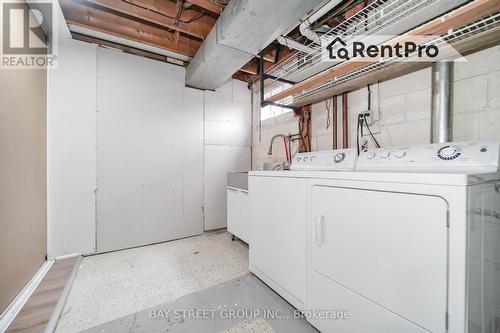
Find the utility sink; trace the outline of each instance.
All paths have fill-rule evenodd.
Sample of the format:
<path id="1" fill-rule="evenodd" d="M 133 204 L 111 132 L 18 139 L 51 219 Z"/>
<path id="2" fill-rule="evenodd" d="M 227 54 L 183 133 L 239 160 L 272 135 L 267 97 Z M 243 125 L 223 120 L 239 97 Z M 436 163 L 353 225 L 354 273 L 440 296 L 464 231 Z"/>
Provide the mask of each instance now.
<path id="1" fill-rule="evenodd" d="M 237 188 L 245 190 L 248 190 L 248 172 L 228 172 L 227 175 L 227 186 L 230 187 Z"/>

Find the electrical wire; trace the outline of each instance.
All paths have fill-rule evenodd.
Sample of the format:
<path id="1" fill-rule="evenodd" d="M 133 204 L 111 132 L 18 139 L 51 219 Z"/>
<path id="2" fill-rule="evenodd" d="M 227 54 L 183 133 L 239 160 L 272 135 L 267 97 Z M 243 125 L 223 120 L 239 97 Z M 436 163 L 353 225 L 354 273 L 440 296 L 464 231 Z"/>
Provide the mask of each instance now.
<path id="1" fill-rule="evenodd" d="M 379 148 L 381 147 L 377 140 L 376 139 L 373 134 L 368 123 L 367 118 L 366 116 L 363 116 L 364 120 L 365 123 L 370 135 L 372 138 L 378 149 Z"/>
<path id="2" fill-rule="evenodd" d="M 358 115 L 358 119 L 356 133 L 356 138 L 357 152 L 358 157 L 360 153 L 359 137 L 360 131 L 360 126 L 362 129 L 361 115 L 362 114 Z"/>
<path id="3" fill-rule="evenodd" d="M 367 99 L 368 105 L 368 110 L 370 113 L 371 109 L 371 91 L 370 84 L 367 84 L 368 96 L 368 101 Z"/>
<path id="4" fill-rule="evenodd" d="M 360 143 L 360 136 L 362 137 L 364 136 L 363 129 L 363 128 L 366 124 L 366 127 L 369 133 L 377 148 L 381 148 L 381 147 L 370 128 L 367 118 L 365 114 L 359 114 L 358 116 L 358 120 L 356 134 L 356 142 L 358 155 L 359 155 L 361 150 Z"/>

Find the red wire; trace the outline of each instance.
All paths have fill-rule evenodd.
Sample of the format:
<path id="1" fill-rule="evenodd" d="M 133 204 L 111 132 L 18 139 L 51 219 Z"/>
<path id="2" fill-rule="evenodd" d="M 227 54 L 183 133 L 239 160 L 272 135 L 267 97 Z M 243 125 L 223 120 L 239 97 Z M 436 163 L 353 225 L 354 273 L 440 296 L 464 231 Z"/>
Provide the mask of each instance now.
<path id="1" fill-rule="evenodd" d="M 283 139 L 284 143 L 285 153 L 286 159 L 288 162 L 289 158 L 289 154 L 287 144 L 285 139 Z"/>

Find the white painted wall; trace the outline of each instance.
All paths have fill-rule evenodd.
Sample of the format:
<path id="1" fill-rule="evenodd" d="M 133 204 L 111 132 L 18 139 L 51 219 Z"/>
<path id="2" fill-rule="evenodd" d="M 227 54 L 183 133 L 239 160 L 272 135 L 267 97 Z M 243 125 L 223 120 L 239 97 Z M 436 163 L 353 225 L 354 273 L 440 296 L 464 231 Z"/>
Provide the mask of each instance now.
<path id="1" fill-rule="evenodd" d="M 154 195 L 138 202 L 148 207 L 148 203 L 165 209 L 147 208 L 147 214 L 164 213 L 165 219 L 172 218 L 165 233 L 154 232 L 154 228 L 145 226 L 138 234 L 142 238 L 148 238 L 148 232 L 153 234 L 154 241 L 172 239 L 165 234 L 175 234 L 174 239 L 203 232 L 202 208 L 203 200 L 203 92 L 184 87 L 184 68 L 101 48 L 94 45 L 68 39 L 60 47 L 59 67 L 53 70 L 49 79 L 48 144 L 48 256 L 53 257 L 75 253 L 93 253 L 96 247 L 96 210 L 94 190 L 98 187 L 96 183 L 96 127 L 97 123 L 96 114 L 99 97 L 110 96 L 109 105 L 116 105 L 125 102 L 129 106 L 132 100 L 137 101 L 148 114 L 149 128 L 141 138 L 152 143 L 147 147 L 153 150 L 160 146 L 175 149 L 175 158 L 161 159 L 176 170 L 161 167 L 151 170 L 158 164 L 153 151 L 149 161 L 140 162 L 141 175 L 148 175 L 147 185 L 154 187 L 156 183 L 166 185 L 161 179 L 170 179 L 170 189 L 165 189 L 171 198 Z M 137 79 L 141 83 L 125 80 L 121 75 L 107 75 L 109 85 L 117 87 L 113 93 L 96 84 L 104 68 L 109 68 L 111 63 L 117 64 L 122 57 L 131 63 L 142 63 Z M 119 88 L 119 83 L 136 88 L 137 95 Z M 169 133 L 168 141 L 153 137 L 155 133 Z M 130 174 L 121 176 L 125 184 L 131 178 Z M 115 174 L 125 168 L 121 165 L 114 169 Z M 116 70 L 125 72 L 127 68 L 124 64 Z M 172 111 L 170 116 L 163 113 L 161 108 Z M 170 94 L 175 96 L 175 103 L 171 104 Z M 99 57 L 107 59 L 109 63 L 98 61 Z M 112 159 L 116 150 L 109 152 Z M 130 132 L 126 134 L 136 139 Z M 124 137 L 122 143 L 126 145 Z"/>
<path id="2" fill-rule="evenodd" d="M 97 119 L 97 251 L 102 252 L 160 242 L 199 234 L 203 232 L 202 214 L 184 216 L 184 205 L 195 207 L 195 211 L 201 212 L 201 188 L 198 184 L 183 180 L 199 179 L 202 174 L 202 167 L 185 167 L 189 164 L 203 165 L 203 155 L 198 152 L 202 142 L 202 119 L 203 101 L 198 99 L 197 109 L 191 107 L 191 116 L 184 121 L 184 86 L 185 68 L 106 49 L 98 48 Z M 199 196 L 183 195 L 186 193 L 199 193 Z M 186 133 L 190 134 L 190 140 L 186 140 Z M 189 98 L 197 96 L 192 93 Z"/>
<path id="3" fill-rule="evenodd" d="M 47 148 L 48 216 L 47 229 L 48 246 L 47 253 L 49 258 L 74 253 L 90 253 L 94 251 L 95 227 L 94 219 L 95 215 L 94 194 L 96 178 L 96 152 L 95 148 L 96 144 L 96 66 L 97 46 L 68 39 L 61 39 L 59 45 L 58 68 L 48 70 Z"/>
<path id="4" fill-rule="evenodd" d="M 246 83 L 231 79 L 214 92 L 205 90 L 204 143 L 204 210 L 205 230 L 217 229 L 226 227 L 226 188 L 228 171 L 248 171 L 251 167 L 251 95 Z"/>
<path id="5" fill-rule="evenodd" d="M 182 201 L 183 205 L 175 205 L 175 218 L 172 227 L 183 235 L 194 234 L 193 225 L 199 234 L 203 229 L 203 216 L 207 230 L 226 227 L 226 172 L 233 170 L 250 170 L 251 103 L 249 90 L 243 82 L 231 80 L 215 92 L 206 92 L 184 87 L 184 69 L 175 66 L 100 48 L 94 45 L 72 40 L 66 37 L 64 44 L 60 42 L 59 67 L 49 74 L 48 132 L 48 254 L 49 258 L 76 253 L 93 253 L 96 246 L 95 201 L 96 177 L 96 113 L 100 89 L 97 84 L 100 71 L 98 57 L 104 52 L 110 57 L 123 58 L 149 64 L 141 75 L 146 78 L 167 68 L 174 68 L 183 73 L 168 78 L 178 86 L 177 103 L 161 102 L 177 111 L 165 126 L 165 131 L 178 129 L 169 144 L 178 148 L 175 159 L 176 170 L 171 170 L 172 180 L 176 184 L 175 200 Z M 157 102 L 164 98 L 163 90 L 171 89 L 168 84 L 149 86 L 146 79 L 143 87 L 150 93 L 135 96 L 135 100 L 147 100 L 158 96 Z M 116 100 L 126 99 L 124 92 L 116 90 Z M 116 80 L 126 84 L 125 80 L 116 74 Z M 148 106 L 157 110 L 160 104 Z M 200 223 L 186 223 L 186 221 L 200 221 Z"/>
<path id="6" fill-rule="evenodd" d="M 454 71 L 454 99 L 453 103 L 454 113 L 454 140 L 464 140 L 487 139 L 500 140 L 500 47 L 497 46 L 466 56 L 467 62 L 456 63 Z M 380 108 L 381 119 L 373 128 L 376 137 L 382 146 L 430 143 L 431 82 L 431 69 L 427 68 L 419 71 L 371 86 L 372 94 L 371 106 L 376 115 Z M 297 131 L 297 121 L 290 117 L 284 119 L 265 121 L 262 126 L 262 131 L 259 131 L 258 114 L 258 106 L 254 106 L 252 169 L 261 169 L 264 161 L 283 161 L 283 154 L 279 152 L 271 157 L 267 157 L 267 147 L 273 134 L 280 133 L 289 134 Z M 325 102 L 312 105 L 312 150 L 332 149 L 332 128 L 326 128 L 327 113 Z M 356 147 L 356 136 L 357 114 L 367 109 L 367 88 L 348 92 L 349 136 L 349 147 Z M 341 97 L 338 101 L 339 113 L 337 118 L 341 121 L 340 109 L 341 105 Z M 367 137 L 370 147 L 374 146 L 373 142 Z M 281 144 L 277 143 L 274 147 L 280 149 Z M 340 132 L 338 143 L 342 144 Z"/>

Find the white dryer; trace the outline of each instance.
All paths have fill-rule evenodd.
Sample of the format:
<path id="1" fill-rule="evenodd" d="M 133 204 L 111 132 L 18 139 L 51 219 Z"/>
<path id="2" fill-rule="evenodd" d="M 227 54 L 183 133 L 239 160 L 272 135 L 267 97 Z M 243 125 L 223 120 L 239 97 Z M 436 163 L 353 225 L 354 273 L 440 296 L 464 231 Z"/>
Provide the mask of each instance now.
<path id="1" fill-rule="evenodd" d="M 303 309 L 305 304 L 306 282 L 306 204 L 305 196 L 306 174 L 305 170 L 353 170 L 357 155 L 354 149 L 323 151 L 297 154 L 294 158 L 291 165 L 292 171 L 249 171 L 250 224 L 249 261 L 250 270 L 296 308 Z"/>
<path id="2" fill-rule="evenodd" d="M 311 317 L 309 321 L 322 332 L 350 332 L 361 333 L 386 332 L 409 333 L 416 332 L 491 333 L 500 331 L 500 189 L 499 156 L 500 146 L 498 142 L 466 142 L 365 150 L 358 158 L 356 172 L 309 172 L 306 187 L 308 239 L 306 309 L 328 312 L 326 317 Z M 349 313 L 343 319 L 329 319 L 328 313 Z"/>

